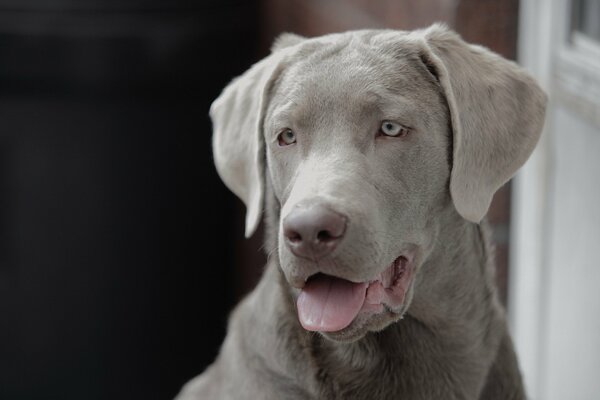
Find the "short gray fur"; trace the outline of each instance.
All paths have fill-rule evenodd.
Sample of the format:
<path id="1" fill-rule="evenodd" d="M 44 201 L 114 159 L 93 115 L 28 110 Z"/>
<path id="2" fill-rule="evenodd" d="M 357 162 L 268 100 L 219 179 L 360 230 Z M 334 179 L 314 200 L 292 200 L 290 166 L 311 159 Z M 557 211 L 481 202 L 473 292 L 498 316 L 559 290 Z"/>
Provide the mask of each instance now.
<path id="1" fill-rule="evenodd" d="M 270 55 L 228 86 L 210 110 L 215 127 L 214 148 L 216 166 L 225 183 L 248 206 L 247 235 L 253 233 L 265 210 L 268 263 L 259 285 L 236 308 L 230 319 L 227 336 L 215 363 L 183 388 L 177 400 L 210 399 L 463 399 L 508 400 L 526 399 L 504 312 L 498 300 L 494 282 L 493 249 L 484 217 L 493 193 L 511 177 L 532 152 L 542 129 L 546 97 L 536 83 L 518 66 L 481 47 L 466 44 L 460 37 L 439 24 L 421 31 L 357 31 L 309 39 L 289 34 L 278 39 Z M 368 280 L 409 247 L 416 250 L 416 273 L 403 308 L 379 319 L 369 320 L 343 335 L 308 332 L 299 325 L 295 301 L 299 292 L 293 281 L 319 271 L 354 281 Z M 318 199 L 349 216 L 349 232 L 329 263 L 314 263 L 294 257 L 282 242 L 280 221 L 295 204 L 308 198 Z M 371 130 L 383 116 L 394 115 L 411 127 L 411 136 L 401 141 L 374 141 Z M 299 133 L 296 148 L 277 148 L 276 132 L 289 125 Z"/>

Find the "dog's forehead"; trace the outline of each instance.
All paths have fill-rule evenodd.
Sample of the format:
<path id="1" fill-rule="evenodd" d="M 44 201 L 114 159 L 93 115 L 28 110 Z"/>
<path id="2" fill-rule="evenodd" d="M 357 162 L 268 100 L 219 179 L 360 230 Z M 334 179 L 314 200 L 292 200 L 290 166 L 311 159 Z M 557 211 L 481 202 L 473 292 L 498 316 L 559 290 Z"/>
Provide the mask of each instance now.
<path id="1" fill-rule="evenodd" d="M 315 111 L 340 107 L 349 112 L 357 112 L 365 106 L 388 102 L 398 96 L 408 97 L 415 101 L 431 95 L 431 90 L 435 90 L 431 77 L 420 63 L 418 52 L 414 46 L 393 45 L 371 41 L 348 40 L 317 43 L 310 43 L 287 62 L 275 86 L 274 95 L 275 101 L 274 108 L 283 113 L 292 108 L 298 113 L 311 113 Z"/>

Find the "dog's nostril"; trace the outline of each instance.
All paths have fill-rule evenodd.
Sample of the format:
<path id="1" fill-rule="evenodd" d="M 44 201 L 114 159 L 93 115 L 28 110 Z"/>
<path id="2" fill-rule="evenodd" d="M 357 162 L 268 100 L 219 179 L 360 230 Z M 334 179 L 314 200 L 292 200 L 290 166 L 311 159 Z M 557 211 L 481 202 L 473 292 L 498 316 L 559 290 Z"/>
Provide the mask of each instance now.
<path id="1" fill-rule="evenodd" d="M 295 232 L 289 232 L 287 236 L 287 239 L 291 242 L 295 243 L 300 242 L 302 241 L 302 237 L 299 233 Z"/>
<path id="2" fill-rule="evenodd" d="M 320 242 L 328 242 L 333 240 L 336 239 L 329 231 L 323 230 L 321 231 L 319 231 L 317 235 L 317 241 Z"/>

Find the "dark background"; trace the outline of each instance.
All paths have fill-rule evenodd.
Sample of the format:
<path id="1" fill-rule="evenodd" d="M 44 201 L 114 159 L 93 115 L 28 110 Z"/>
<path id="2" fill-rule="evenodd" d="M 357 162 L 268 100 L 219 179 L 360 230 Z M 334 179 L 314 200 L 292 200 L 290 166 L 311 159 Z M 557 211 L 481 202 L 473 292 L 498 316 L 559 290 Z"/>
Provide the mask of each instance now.
<path id="1" fill-rule="evenodd" d="M 234 303 L 254 285 L 262 270 L 261 234 L 248 241 L 243 240 L 243 207 L 218 179 L 212 163 L 208 109 L 226 83 L 267 53 L 273 37 L 285 30 L 310 36 L 364 27 L 410 29 L 426 26 L 435 21 L 444 21 L 470 41 L 484 44 L 510 58 L 515 58 L 518 0 L 377 0 L 229 0 L 195 1 L 169 0 L 0 0 L 0 399 L 171 399 L 183 384 L 213 360 L 224 335 L 227 315 Z M 509 206 L 509 186 L 498 192 L 489 215 L 498 251 L 498 282 L 501 294 L 506 294 Z"/>
<path id="2" fill-rule="evenodd" d="M 110 1 L 0 0 L 0 399 L 164 399 L 173 397 L 180 386 L 213 359 L 224 334 L 226 317 L 234 299 L 231 261 L 233 234 L 232 206 L 235 201 L 217 177 L 212 162 L 208 108 L 225 84 L 249 65 L 256 52 L 256 5 L 250 1 Z"/>

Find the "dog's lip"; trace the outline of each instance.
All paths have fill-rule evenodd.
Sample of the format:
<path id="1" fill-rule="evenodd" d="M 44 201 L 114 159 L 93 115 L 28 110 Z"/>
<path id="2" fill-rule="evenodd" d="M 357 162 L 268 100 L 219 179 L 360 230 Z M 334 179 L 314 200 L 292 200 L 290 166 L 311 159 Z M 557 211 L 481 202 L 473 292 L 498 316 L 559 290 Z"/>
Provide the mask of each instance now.
<path id="1" fill-rule="evenodd" d="M 323 271 L 321 268 L 317 268 L 312 273 L 301 276 L 295 276 L 290 279 L 289 284 L 296 289 L 302 289 L 310 279 L 313 279 L 321 274 L 355 283 L 367 283 L 372 284 L 380 281 L 386 289 L 391 287 L 394 273 L 394 267 L 399 269 L 401 260 L 403 264 L 412 266 L 415 258 L 413 252 L 405 252 L 397 256 L 394 260 L 387 264 L 385 268 L 371 278 L 365 279 L 358 279 L 338 274 Z"/>
<path id="2" fill-rule="evenodd" d="M 404 255 L 400 255 L 383 271 L 374 279 L 370 280 L 369 283 L 370 284 L 381 282 L 385 289 L 390 289 L 395 283 L 406 271 L 409 266 L 410 262 L 409 258 Z"/>
<path id="3" fill-rule="evenodd" d="M 382 311 L 382 307 L 387 307 L 393 309 L 397 308 L 403 304 L 409 287 L 414 275 L 414 269 L 413 258 L 409 258 L 403 255 L 396 258 L 392 264 L 385 270 L 380 275 L 376 280 L 370 281 L 368 286 L 364 305 L 362 311 L 377 312 Z"/>

